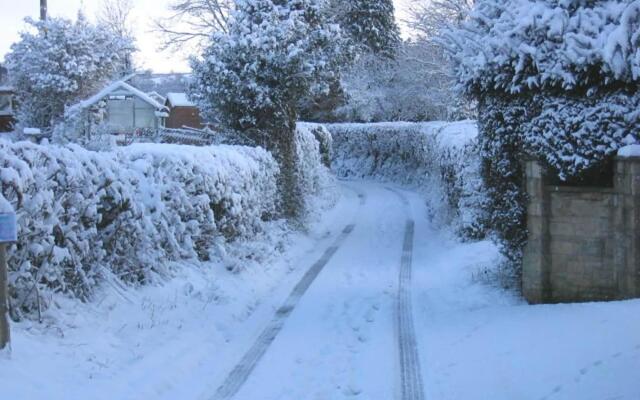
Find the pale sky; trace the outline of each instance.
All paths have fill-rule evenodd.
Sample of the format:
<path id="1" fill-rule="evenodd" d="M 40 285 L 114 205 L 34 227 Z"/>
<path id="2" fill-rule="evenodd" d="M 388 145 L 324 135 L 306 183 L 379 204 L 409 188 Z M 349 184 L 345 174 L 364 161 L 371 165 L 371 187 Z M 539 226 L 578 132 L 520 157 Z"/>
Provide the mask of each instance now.
<path id="1" fill-rule="evenodd" d="M 133 0 L 134 8 L 132 17 L 137 27 L 136 37 L 139 50 L 136 61 L 141 68 L 150 69 L 156 72 L 183 72 L 188 70 L 188 65 L 185 54 L 178 54 L 159 50 L 160 41 L 157 33 L 152 31 L 152 21 L 156 18 L 166 16 L 167 4 L 174 0 Z M 19 38 L 18 34 L 25 26 L 23 19 L 29 15 L 36 20 L 39 16 L 39 0 L 0 0 L 0 60 L 4 60 L 4 56 L 10 49 L 11 44 Z M 103 0 L 48 0 L 49 15 L 75 18 L 79 9 L 82 9 L 87 17 L 93 19 Z M 399 14 L 401 17 L 403 8 L 412 0 L 394 0 Z"/>

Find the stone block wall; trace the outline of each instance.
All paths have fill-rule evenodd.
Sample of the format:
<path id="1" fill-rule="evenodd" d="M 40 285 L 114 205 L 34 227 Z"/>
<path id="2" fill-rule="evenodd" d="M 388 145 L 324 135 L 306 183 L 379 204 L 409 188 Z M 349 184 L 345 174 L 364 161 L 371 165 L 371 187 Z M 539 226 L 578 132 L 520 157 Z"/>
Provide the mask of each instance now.
<path id="1" fill-rule="evenodd" d="M 542 303 L 610 300 L 640 297 L 640 158 L 616 159 L 616 168 L 613 188 L 554 186 L 548 184 L 542 167 L 535 161 L 527 161 L 525 170 L 527 190 L 529 197 L 527 221 L 529 233 L 529 240 L 524 252 L 523 275 L 523 294 L 530 303 Z"/>

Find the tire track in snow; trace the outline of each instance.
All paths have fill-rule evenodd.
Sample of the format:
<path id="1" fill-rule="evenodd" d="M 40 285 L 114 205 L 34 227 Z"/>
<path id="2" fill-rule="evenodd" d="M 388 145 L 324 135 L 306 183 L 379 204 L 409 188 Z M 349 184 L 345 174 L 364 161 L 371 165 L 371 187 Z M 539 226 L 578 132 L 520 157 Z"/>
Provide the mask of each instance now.
<path id="1" fill-rule="evenodd" d="M 354 231 L 355 223 L 346 226 L 336 240 L 324 253 L 319 260 L 315 262 L 296 285 L 282 306 L 277 310 L 275 315 L 251 347 L 218 388 L 211 400 L 231 400 L 242 387 L 283 327 L 288 317 L 293 311 L 302 297 L 323 269 L 338 250 L 344 241 Z M 357 193 L 361 207 L 366 201 L 366 196 L 362 193 Z"/>
<path id="2" fill-rule="evenodd" d="M 424 391 L 419 358 L 412 311 L 411 286 L 412 264 L 413 245 L 415 228 L 415 224 L 413 220 L 408 220 L 406 224 L 400 272 L 398 297 L 397 304 L 397 333 L 399 346 L 400 360 L 401 386 L 401 400 L 424 400 Z"/>
<path id="3" fill-rule="evenodd" d="M 400 366 L 401 400 L 424 400 L 424 390 L 413 318 L 411 290 L 412 266 L 413 248 L 415 229 L 415 223 L 414 219 L 408 219 L 406 223 L 400 269 L 396 316 L 396 326 L 399 350 Z M 410 203 L 404 194 L 392 188 L 386 188 L 399 197 L 404 206 L 408 207 Z"/>

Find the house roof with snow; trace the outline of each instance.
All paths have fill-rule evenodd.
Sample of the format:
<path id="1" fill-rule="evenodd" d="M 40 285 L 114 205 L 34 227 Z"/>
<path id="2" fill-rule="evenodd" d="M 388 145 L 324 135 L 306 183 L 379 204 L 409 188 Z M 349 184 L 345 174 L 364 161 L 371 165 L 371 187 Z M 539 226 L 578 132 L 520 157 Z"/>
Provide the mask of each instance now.
<path id="1" fill-rule="evenodd" d="M 166 102 L 166 97 L 162 95 L 155 91 L 152 91 L 147 93 L 150 97 L 162 104 L 165 104 Z"/>
<path id="2" fill-rule="evenodd" d="M 97 103 L 107 96 L 119 90 L 124 90 L 139 98 L 141 100 L 147 103 L 153 107 L 158 111 L 164 111 L 168 108 L 146 93 L 121 80 L 117 81 L 113 82 L 92 96 L 72 106 L 67 109 L 67 114 L 71 114 L 87 108 Z"/>
<path id="3" fill-rule="evenodd" d="M 188 95 L 185 93 L 176 93 L 172 92 L 167 94 L 167 102 L 170 107 L 197 107 L 194 103 L 188 99 Z"/>

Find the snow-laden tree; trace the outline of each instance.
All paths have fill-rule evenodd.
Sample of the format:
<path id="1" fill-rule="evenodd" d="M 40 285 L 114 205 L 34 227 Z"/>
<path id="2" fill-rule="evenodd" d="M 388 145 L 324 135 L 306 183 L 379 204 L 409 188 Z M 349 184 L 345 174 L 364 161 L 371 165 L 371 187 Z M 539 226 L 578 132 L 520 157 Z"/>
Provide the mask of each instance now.
<path id="1" fill-rule="evenodd" d="M 458 83 L 462 92 L 479 102 L 480 141 L 484 159 L 483 172 L 485 183 L 489 190 L 488 210 L 492 227 L 503 244 L 505 253 L 516 267 L 520 262 L 522 247 L 526 241 L 525 196 L 523 189 L 521 161 L 524 155 L 537 157 L 551 174 L 562 180 L 579 180 L 599 169 L 626 142 L 637 140 L 640 129 L 640 97 L 637 93 L 640 80 L 640 0 L 478 0 L 467 20 L 447 34 L 448 47 L 453 55 Z"/>
<path id="2" fill-rule="evenodd" d="M 296 180 L 296 168 L 295 131 L 301 98 L 328 91 L 330 84 L 338 75 L 341 58 L 343 53 L 340 29 L 337 25 L 329 23 L 321 9 L 322 2 L 318 0 L 238 0 L 228 26 L 228 33 L 216 33 L 201 58 L 191 60 L 194 75 L 193 96 L 205 114 L 216 117 L 227 127 L 245 134 L 275 153 L 281 167 L 280 189 L 283 195 L 283 212 L 286 216 L 297 217 L 301 211 L 301 195 Z"/>
<path id="3" fill-rule="evenodd" d="M 408 10 L 407 26 L 411 29 L 413 34 L 423 41 L 437 42 L 443 31 L 452 26 L 457 26 L 463 22 L 472 8 L 475 0 L 415 0 L 410 6 Z"/>
<path id="4" fill-rule="evenodd" d="M 455 81 L 448 68 L 449 64 L 442 49 L 426 41 L 401 43 L 394 60 L 373 54 L 362 55 L 343 75 L 342 85 L 347 101 L 335 111 L 335 119 L 342 121 L 376 122 L 381 121 L 410 121 L 453 120 L 470 117 L 471 111 L 466 109 L 461 97 L 456 95 L 454 88 Z"/>
<path id="5" fill-rule="evenodd" d="M 400 31 L 396 21 L 393 0 L 331 0 L 328 5 L 330 12 L 339 23 L 345 34 L 350 38 L 354 45 L 367 52 L 371 52 L 389 57 L 393 56 L 400 41 Z"/>
<path id="6" fill-rule="evenodd" d="M 12 45 L 10 53 L 6 57 L 6 66 L 19 103 L 18 118 L 20 125 L 44 128 L 49 128 L 64 114 L 65 106 L 90 94 L 107 80 L 112 78 L 122 70 L 126 55 L 133 47 L 130 39 L 115 34 L 109 29 L 89 23 L 80 12 L 75 22 L 61 18 L 50 18 L 44 21 L 37 21 L 27 18 L 26 22 L 34 29 L 21 32 L 19 41 Z"/>

